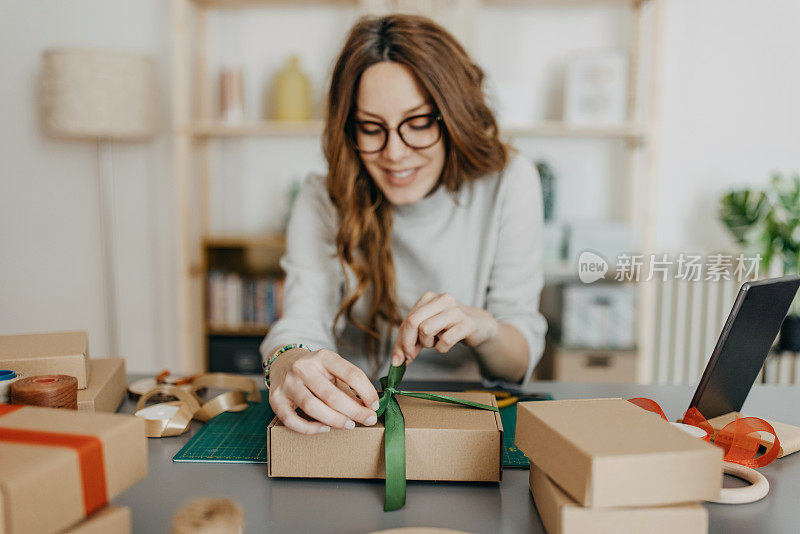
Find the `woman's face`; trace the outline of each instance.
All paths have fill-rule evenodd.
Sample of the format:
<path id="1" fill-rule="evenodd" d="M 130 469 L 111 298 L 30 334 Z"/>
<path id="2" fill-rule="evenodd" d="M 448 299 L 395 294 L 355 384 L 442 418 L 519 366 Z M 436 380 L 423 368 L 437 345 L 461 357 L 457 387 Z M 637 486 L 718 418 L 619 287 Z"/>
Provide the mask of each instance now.
<path id="1" fill-rule="evenodd" d="M 389 131 L 387 143 L 381 151 L 374 153 L 360 153 L 361 160 L 371 177 L 387 199 L 394 205 L 412 204 L 425 197 L 436 185 L 444 167 L 445 155 L 444 141 L 441 137 L 431 146 L 420 149 L 410 148 L 400 138 L 396 129 L 403 120 L 409 117 L 437 112 L 426 93 L 419 85 L 411 71 L 405 66 L 396 62 L 384 61 L 371 66 L 362 74 L 358 91 L 356 120 L 382 123 Z"/>

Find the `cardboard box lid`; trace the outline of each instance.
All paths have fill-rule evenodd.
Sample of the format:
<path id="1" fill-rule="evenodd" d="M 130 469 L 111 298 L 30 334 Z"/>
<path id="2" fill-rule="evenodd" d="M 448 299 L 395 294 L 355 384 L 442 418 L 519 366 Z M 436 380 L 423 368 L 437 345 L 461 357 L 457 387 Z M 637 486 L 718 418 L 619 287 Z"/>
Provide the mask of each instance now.
<path id="1" fill-rule="evenodd" d="M 3 505 L 5 533 L 61 530 L 73 524 L 85 515 L 79 459 L 76 449 L 59 446 L 5 442 L 2 438 L 5 429 L 14 429 L 65 434 L 96 435 L 101 442 L 103 459 L 102 471 L 105 481 L 107 498 L 111 499 L 145 476 L 147 471 L 147 441 L 143 419 L 127 415 L 82 413 L 68 410 L 24 406 L 0 416 L 0 495 Z M 49 514 L 40 514 L 46 504 Z"/>
<path id="2" fill-rule="evenodd" d="M 502 475 L 502 423 L 498 412 L 398 395 L 397 399 L 403 413 L 406 431 L 406 471 L 408 480 L 465 480 L 498 481 Z M 358 425 L 352 430 L 333 429 L 328 433 L 306 436 L 288 429 L 276 417 L 268 427 L 267 444 L 270 476 L 330 478 L 381 478 L 385 477 L 383 448 L 384 440 L 384 427 L 381 421 L 370 427 Z M 496 406 L 495 398 L 489 393 L 442 392 L 441 394 Z M 359 455 L 353 456 L 352 450 L 359 450 Z"/>
<path id="3" fill-rule="evenodd" d="M 89 357 L 88 336 L 85 331 L 59 332 L 0 336 L 0 368 L 15 370 L 20 376 L 29 376 L 49 374 L 63 374 L 76 377 L 78 381 L 78 389 L 86 389 L 90 376 L 90 369 L 87 361 Z"/>
<path id="4" fill-rule="evenodd" d="M 671 504 L 712 499 L 718 495 L 722 481 L 722 449 L 692 437 L 652 414 L 622 399 L 587 399 L 578 400 L 526 402 L 518 404 L 516 442 L 520 449 L 574 499 L 584 506 L 637 506 Z"/>
<path id="5" fill-rule="evenodd" d="M 571 498 L 540 469 L 532 464 L 529 477 L 530 487 L 538 513 L 548 534 L 582 534 L 588 532 L 599 534 L 637 534 L 644 532 L 651 534 L 672 534 L 676 532 L 683 534 L 700 534 L 708 531 L 708 513 L 701 504 L 689 504 L 643 507 L 597 508 L 583 507 Z"/>
<path id="6" fill-rule="evenodd" d="M 89 382 L 86 389 L 78 391 L 77 400 L 77 411 L 94 411 L 115 412 L 124 398 L 127 385 L 125 370 L 125 358 L 104 358 L 88 360 L 91 371 Z"/>
<path id="7" fill-rule="evenodd" d="M 396 398 L 403 413 L 406 428 L 468 430 L 482 430 L 492 432 L 502 431 L 502 423 L 498 412 L 473 408 L 466 406 L 397 395 Z M 487 393 L 447 392 L 430 392 L 494 406 L 496 406 L 492 395 Z M 432 406 L 438 408 L 432 410 Z M 377 425 L 383 425 L 380 421 Z"/>
<path id="8" fill-rule="evenodd" d="M 42 333 L 0 336 L 0 359 L 4 360 L 23 359 L 34 357 L 44 357 L 78 355 L 88 357 L 88 336 L 86 331 Z"/>
<path id="9" fill-rule="evenodd" d="M 502 431 L 502 423 L 498 412 L 473 408 L 466 406 L 397 395 L 396 398 L 403 413 L 406 429 L 469 430 L 487 431 L 492 432 Z M 461 392 L 428 392 L 486 404 L 496 406 L 492 395 L 487 393 Z M 358 427 L 361 428 L 380 428 L 382 434 L 383 422 L 379 420 L 373 427 Z M 283 423 L 277 417 L 271 426 L 282 427 Z"/>

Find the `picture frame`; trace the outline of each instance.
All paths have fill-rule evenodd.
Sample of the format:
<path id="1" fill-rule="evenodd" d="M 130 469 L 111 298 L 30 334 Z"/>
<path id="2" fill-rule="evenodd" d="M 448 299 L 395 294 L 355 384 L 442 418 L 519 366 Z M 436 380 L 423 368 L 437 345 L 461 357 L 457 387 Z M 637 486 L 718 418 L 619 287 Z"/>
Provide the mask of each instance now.
<path id="1" fill-rule="evenodd" d="M 628 59 L 623 53 L 615 51 L 597 51 L 577 54 L 568 59 L 565 72 L 564 119 L 567 124 L 580 125 L 612 125 L 621 124 L 626 121 L 627 99 Z"/>

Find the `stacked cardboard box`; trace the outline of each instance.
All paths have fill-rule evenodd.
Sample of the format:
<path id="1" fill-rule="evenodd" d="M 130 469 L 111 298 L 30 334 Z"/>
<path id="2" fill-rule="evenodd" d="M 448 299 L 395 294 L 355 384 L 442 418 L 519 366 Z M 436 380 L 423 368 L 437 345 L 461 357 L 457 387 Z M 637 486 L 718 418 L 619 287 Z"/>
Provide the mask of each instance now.
<path id="1" fill-rule="evenodd" d="M 115 412 L 124 398 L 127 385 L 125 366 L 125 360 L 121 358 L 106 358 L 89 360 L 89 366 L 91 370 L 91 376 L 87 389 L 78 391 L 78 411 L 101 412 Z"/>
<path id="2" fill-rule="evenodd" d="M 575 532 L 681 532 L 685 534 L 708 531 L 707 511 L 698 503 L 718 496 L 722 482 L 722 450 L 689 435 L 621 398 L 519 403 L 517 415 L 516 445 L 531 459 L 530 487 L 543 524 L 550 534 L 569 534 Z"/>
<path id="3" fill-rule="evenodd" d="M 24 406 L 0 405 L 0 532 L 11 534 L 61 532 L 72 527 L 77 532 L 125 532 L 125 525 L 130 531 L 130 513 L 108 507 L 107 502 L 145 476 L 147 471 L 147 440 L 143 420 L 135 416 L 78 412 L 69 410 Z"/>
<path id="4" fill-rule="evenodd" d="M 89 359 L 88 336 L 86 332 L 58 332 L 48 333 L 0 336 L 0 369 L 12 370 L 20 377 L 50 374 L 62 374 L 76 377 L 78 381 L 78 411 L 96 411 L 115 412 L 124 396 L 126 387 L 125 360 L 121 358 Z"/>
<path id="5" fill-rule="evenodd" d="M 19 376 L 31 376 L 49 374 L 60 374 L 72 376 L 78 380 L 78 390 L 86 389 L 89 382 L 91 369 L 88 364 L 89 354 L 87 332 L 58 332 L 48 333 L 0 336 L 0 369 L 14 370 Z"/>

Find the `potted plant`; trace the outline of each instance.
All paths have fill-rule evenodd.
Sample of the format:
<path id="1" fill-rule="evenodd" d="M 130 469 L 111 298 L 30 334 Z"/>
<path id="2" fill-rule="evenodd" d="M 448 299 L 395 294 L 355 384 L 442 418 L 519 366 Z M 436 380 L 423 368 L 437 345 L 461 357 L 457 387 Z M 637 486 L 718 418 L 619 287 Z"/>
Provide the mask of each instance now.
<path id="1" fill-rule="evenodd" d="M 769 187 L 763 190 L 752 190 L 748 189 L 731 191 L 721 198 L 719 215 L 721 220 L 736 240 L 740 244 L 750 253 L 757 253 L 761 255 L 761 267 L 768 271 L 775 261 L 781 266 L 784 274 L 800 274 L 800 174 L 785 176 L 777 173 L 772 176 Z M 781 329 L 779 346 L 781 350 L 800 352 L 800 297 L 796 297 L 784 322 Z"/>

